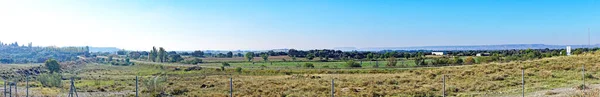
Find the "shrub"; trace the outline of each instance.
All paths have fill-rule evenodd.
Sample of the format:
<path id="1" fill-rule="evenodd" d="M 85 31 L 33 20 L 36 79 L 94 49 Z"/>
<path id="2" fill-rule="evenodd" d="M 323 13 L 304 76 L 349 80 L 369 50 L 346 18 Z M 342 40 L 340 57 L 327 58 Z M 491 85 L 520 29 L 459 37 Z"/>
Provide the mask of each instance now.
<path id="1" fill-rule="evenodd" d="M 194 64 L 203 63 L 203 60 L 198 58 L 193 58 L 191 59 L 186 59 L 182 61 L 182 63 L 187 64 Z"/>
<path id="2" fill-rule="evenodd" d="M 231 65 L 229 63 L 225 62 L 224 63 L 223 61 L 222 66 L 229 67 Z"/>
<path id="3" fill-rule="evenodd" d="M 242 68 L 241 67 L 237 67 L 236 70 L 236 72 L 241 73 L 242 72 Z"/>
<path id="4" fill-rule="evenodd" d="M 158 95 L 160 93 L 165 92 L 163 91 L 167 88 L 164 86 L 168 86 L 166 85 L 167 77 L 168 76 L 162 76 L 158 75 L 160 76 L 156 76 L 151 79 L 146 81 L 142 84 L 145 84 L 140 86 L 144 86 L 150 94 L 154 95 Z"/>
<path id="5" fill-rule="evenodd" d="M 267 67 L 268 66 L 262 65 L 260 66 L 262 70 L 263 69 Z"/>
<path id="6" fill-rule="evenodd" d="M 350 60 L 346 62 L 346 65 L 349 67 L 354 68 L 358 68 L 363 67 L 361 65 L 353 60 Z"/>
<path id="7" fill-rule="evenodd" d="M 221 66 L 221 71 L 225 71 L 225 67 L 223 66 Z"/>
<path id="8" fill-rule="evenodd" d="M 389 67 L 395 67 L 397 63 L 397 61 L 395 57 L 392 56 L 388 58 L 387 61 L 388 62 L 387 65 Z"/>
<path id="9" fill-rule="evenodd" d="M 475 61 L 473 57 L 468 57 L 464 59 L 464 63 L 469 65 L 475 63 Z"/>
<path id="10" fill-rule="evenodd" d="M 38 75 L 37 80 L 45 87 L 62 87 L 62 76 L 58 73 L 54 73 L 50 74 L 42 74 Z"/>
<path id="11" fill-rule="evenodd" d="M 304 67 L 309 68 L 314 68 L 314 65 L 311 63 L 306 63 L 305 62 Z"/>

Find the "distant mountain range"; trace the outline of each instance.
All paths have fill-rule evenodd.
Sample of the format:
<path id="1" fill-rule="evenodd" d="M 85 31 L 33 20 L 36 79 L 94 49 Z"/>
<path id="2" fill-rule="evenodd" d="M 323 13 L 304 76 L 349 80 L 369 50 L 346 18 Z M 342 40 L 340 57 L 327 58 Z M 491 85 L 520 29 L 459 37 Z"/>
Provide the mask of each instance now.
<path id="1" fill-rule="evenodd" d="M 574 50 L 574 48 L 584 48 L 589 47 L 591 48 L 596 47 L 600 47 L 600 44 L 590 45 L 592 46 L 584 45 L 557 45 L 535 44 L 503 44 L 501 45 L 475 45 L 453 46 L 426 46 L 404 47 L 369 47 L 365 48 L 347 47 L 337 47 L 333 48 L 334 50 L 351 51 L 371 51 L 394 50 L 440 50 L 438 51 L 447 50 L 499 50 L 522 49 L 543 49 L 547 48 L 552 49 L 563 49 L 567 46 L 571 46 Z M 115 52 L 121 50 L 123 50 L 115 47 L 90 47 L 90 52 Z M 202 50 L 206 53 L 225 53 L 230 52 L 225 50 Z M 265 52 L 271 50 L 261 50 L 257 51 L 249 50 L 237 50 L 233 53 L 257 52 Z M 286 52 L 290 49 L 273 49 L 273 51 L 278 52 Z M 187 52 L 193 52 L 191 51 L 184 51 Z"/>
<path id="2" fill-rule="evenodd" d="M 337 50 L 348 51 L 371 51 L 392 50 L 498 50 L 517 49 L 543 49 L 547 48 L 552 49 L 563 49 L 567 47 L 565 46 L 570 46 L 573 48 L 600 47 L 600 44 L 590 45 L 592 46 L 586 45 L 556 45 L 536 44 L 504 44 L 500 45 L 478 45 L 456 46 L 427 46 L 405 47 L 369 47 L 365 48 L 343 47 L 339 47 L 333 48 Z"/>

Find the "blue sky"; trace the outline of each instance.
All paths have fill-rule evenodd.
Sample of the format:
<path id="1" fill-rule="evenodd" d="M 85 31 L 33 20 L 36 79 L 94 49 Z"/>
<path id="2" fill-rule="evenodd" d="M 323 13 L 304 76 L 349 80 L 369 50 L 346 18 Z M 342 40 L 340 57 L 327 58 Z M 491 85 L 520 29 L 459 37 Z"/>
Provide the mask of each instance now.
<path id="1" fill-rule="evenodd" d="M 587 44 L 587 28 L 592 30 L 592 44 L 600 43 L 600 32 L 600 0 L 376 0 L 213 0 L 58 0 L 54 1 L 16 0 L 14 1 L 0 1 L 0 22 L 1 31 L 0 41 L 8 42 L 17 41 L 22 43 L 31 42 L 35 45 L 78 46 L 86 45 L 104 47 L 116 47 L 134 50 L 146 50 L 154 46 L 164 47 L 170 50 L 258 50 L 286 48 L 313 49 L 340 47 L 397 47 L 420 46 L 457 45 L 525 44 Z"/>

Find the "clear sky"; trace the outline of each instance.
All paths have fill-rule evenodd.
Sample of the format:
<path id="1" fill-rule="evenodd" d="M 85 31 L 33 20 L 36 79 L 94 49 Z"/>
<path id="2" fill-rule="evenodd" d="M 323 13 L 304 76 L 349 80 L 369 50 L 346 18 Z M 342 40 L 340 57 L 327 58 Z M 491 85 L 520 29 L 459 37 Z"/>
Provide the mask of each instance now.
<path id="1" fill-rule="evenodd" d="M 0 41 L 26 43 L 32 41 L 34 45 L 47 46 L 78 46 L 115 47 L 133 50 L 149 50 L 152 46 L 163 47 L 169 50 L 258 50 L 288 48 L 307 49 L 342 47 L 392 47 L 454 45 L 522 44 L 588 44 L 587 29 L 592 28 L 592 44 L 600 43 L 600 0 L 594 0 L 38 0 L 0 0 Z"/>

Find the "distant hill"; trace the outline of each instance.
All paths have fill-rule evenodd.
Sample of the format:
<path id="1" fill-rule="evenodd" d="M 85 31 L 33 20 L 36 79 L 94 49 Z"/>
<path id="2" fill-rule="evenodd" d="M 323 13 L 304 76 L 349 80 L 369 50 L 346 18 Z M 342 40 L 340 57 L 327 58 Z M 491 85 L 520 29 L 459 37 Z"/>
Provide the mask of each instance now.
<path id="1" fill-rule="evenodd" d="M 362 51 L 371 51 L 392 50 L 498 50 L 517 49 L 529 49 L 527 48 L 534 49 L 543 49 L 547 48 L 552 49 L 562 49 L 566 48 L 567 45 L 556 45 L 536 44 L 504 44 L 502 45 L 477 45 L 457 46 L 427 46 L 407 47 L 374 47 L 362 48 L 354 49 L 353 50 Z M 600 44 L 595 44 L 597 45 L 590 45 L 592 46 L 584 45 L 568 45 L 574 48 L 597 47 L 599 48 Z M 343 47 L 343 49 L 338 49 L 336 50 L 352 51 L 352 50 L 352 49 L 348 49 L 348 47 Z"/>
<path id="2" fill-rule="evenodd" d="M 115 52 L 121 50 L 121 49 L 114 47 L 90 47 L 89 50 L 90 48 L 90 52 Z"/>

